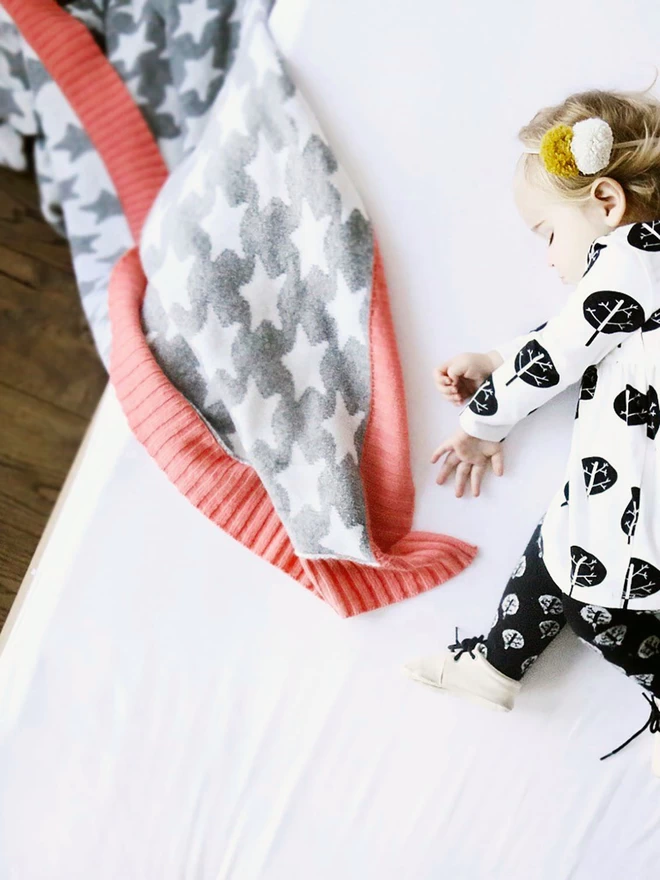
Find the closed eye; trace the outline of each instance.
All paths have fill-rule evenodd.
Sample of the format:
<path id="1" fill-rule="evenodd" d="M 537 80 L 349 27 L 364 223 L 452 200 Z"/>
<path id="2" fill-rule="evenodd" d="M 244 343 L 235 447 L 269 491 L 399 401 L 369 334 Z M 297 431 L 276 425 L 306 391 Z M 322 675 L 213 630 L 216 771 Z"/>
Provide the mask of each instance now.
<path id="1" fill-rule="evenodd" d="M 554 235 L 554 233 L 552 233 L 549 240 L 549 245 L 551 245 L 553 241 Z"/>

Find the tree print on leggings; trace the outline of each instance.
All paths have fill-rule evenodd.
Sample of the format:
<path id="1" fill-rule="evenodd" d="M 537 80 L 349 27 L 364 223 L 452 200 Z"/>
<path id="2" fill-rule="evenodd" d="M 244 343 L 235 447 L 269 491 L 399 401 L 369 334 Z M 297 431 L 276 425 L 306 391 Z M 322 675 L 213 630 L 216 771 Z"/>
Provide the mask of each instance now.
<path id="1" fill-rule="evenodd" d="M 650 563 L 632 556 L 626 573 L 622 597 L 622 607 L 627 609 L 630 599 L 644 599 L 660 591 L 660 571 Z"/>
<path id="2" fill-rule="evenodd" d="M 512 378 L 506 382 L 507 387 L 518 378 L 530 385 L 539 388 L 553 387 L 559 383 L 560 376 L 548 351 L 533 338 L 517 353 L 515 361 L 515 372 Z"/>
<path id="3" fill-rule="evenodd" d="M 627 543 L 629 544 L 634 536 L 639 516 L 640 496 L 640 487 L 631 487 L 631 499 L 625 509 L 621 519 L 621 526 L 622 530 L 627 536 Z"/>
<path id="4" fill-rule="evenodd" d="M 605 459 L 600 457 L 595 456 L 582 458 L 583 475 L 588 496 L 597 495 L 608 490 L 616 483 L 618 476 L 616 469 Z"/>
<path id="5" fill-rule="evenodd" d="M 607 574 L 606 568 L 594 555 L 589 553 L 582 548 L 576 545 L 571 545 L 571 572 L 569 596 L 571 596 L 575 586 L 586 588 L 592 587 L 602 583 Z"/>
<path id="6" fill-rule="evenodd" d="M 652 634 L 643 640 L 638 649 L 637 653 L 640 658 L 647 659 L 653 656 L 660 654 L 660 637 L 654 634 Z"/>
<path id="7" fill-rule="evenodd" d="M 606 625 L 612 621 L 612 615 L 609 610 L 600 606 L 591 605 L 587 605 L 580 609 L 580 616 L 592 626 L 595 631 L 600 626 Z"/>
<path id="8" fill-rule="evenodd" d="M 502 637 L 505 649 L 523 649 L 525 642 L 523 635 L 518 631 L 514 629 L 505 629 L 502 633 Z"/>
<path id="9" fill-rule="evenodd" d="M 595 636 L 593 640 L 594 644 L 603 647 L 619 647 L 623 643 L 628 627 L 624 624 L 618 624 L 611 627 Z"/>
<path id="10" fill-rule="evenodd" d="M 557 597 L 551 594 L 544 594 L 538 597 L 538 602 L 542 609 L 544 614 L 557 615 L 562 615 L 564 610 L 561 600 Z"/>
<path id="11" fill-rule="evenodd" d="M 595 331 L 585 344 L 589 346 L 597 337 L 601 333 L 609 334 L 622 332 L 629 333 L 639 329 L 645 321 L 644 312 L 640 304 L 633 298 L 626 294 L 613 291 L 601 291 L 589 295 L 585 300 L 583 306 L 584 317 Z"/>

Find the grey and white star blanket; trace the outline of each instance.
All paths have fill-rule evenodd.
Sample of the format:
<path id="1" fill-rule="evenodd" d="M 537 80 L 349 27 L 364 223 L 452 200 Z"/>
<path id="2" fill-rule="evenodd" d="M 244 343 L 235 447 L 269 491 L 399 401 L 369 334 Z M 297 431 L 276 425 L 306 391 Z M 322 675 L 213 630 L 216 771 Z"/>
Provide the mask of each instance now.
<path id="1" fill-rule="evenodd" d="M 113 183 L 100 156 L 72 108 L 42 62 L 0 3 L 0 163 L 16 170 L 26 170 L 31 154 L 38 181 L 42 214 L 56 231 L 68 238 L 82 304 L 102 359 L 108 364 L 110 344 L 107 291 L 110 274 L 118 258 L 134 244 Z M 234 0 L 64 0 L 59 4 L 87 27 L 129 89 L 158 144 L 169 169 L 173 169 L 195 149 L 240 41 L 243 4 Z M 274 0 L 266 0 L 264 10 L 270 9 Z"/>
<path id="2" fill-rule="evenodd" d="M 5 163 L 25 168 L 27 143 L 32 141 L 44 212 L 53 226 L 68 237 L 85 309 L 104 358 L 112 341 L 111 377 L 135 435 L 185 495 L 219 525 L 346 614 L 360 613 L 422 592 L 458 573 L 472 561 L 476 548 L 452 537 L 411 531 L 414 501 L 404 392 L 380 251 L 364 204 L 290 73 L 267 25 L 274 0 L 34 0 L 31 9 L 14 0 L 2 0 L 22 26 L 21 34 L 5 13 L 0 27 L 0 105 L 3 115 L 0 144 Z"/>

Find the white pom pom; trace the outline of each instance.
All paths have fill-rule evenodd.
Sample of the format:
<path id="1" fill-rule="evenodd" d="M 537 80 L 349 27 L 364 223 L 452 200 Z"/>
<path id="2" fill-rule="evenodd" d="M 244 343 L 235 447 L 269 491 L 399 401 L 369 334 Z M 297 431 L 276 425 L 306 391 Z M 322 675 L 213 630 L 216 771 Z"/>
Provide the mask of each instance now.
<path id="1" fill-rule="evenodd" d="M 613 135 L 610 125 L 603 119 L 595 117 L 579 121 L 573 125 L 573 136 L 571 144 L 571 149 L 578 168 L 583 174 L 593 174 L 606 167 L 610 159 L 613 142 Z"/>

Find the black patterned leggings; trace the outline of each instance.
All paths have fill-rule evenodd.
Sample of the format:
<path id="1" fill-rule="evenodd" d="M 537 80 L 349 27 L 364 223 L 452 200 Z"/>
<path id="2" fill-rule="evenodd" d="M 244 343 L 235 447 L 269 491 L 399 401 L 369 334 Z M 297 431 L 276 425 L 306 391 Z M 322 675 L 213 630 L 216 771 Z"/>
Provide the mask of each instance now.
<path id="1" fill-rule="evenodd" d="M 656 697 L 660 697 L 660 616 L 653 612 L 605 608 L 580 602 L 562 593 L 551 577 L 540 554 L 541 521 L 537 526 L 517 567 L 509 579 L 499 604 L 496 618 L 485 640 L 487 661 L 507 676 L 518 681 L 568 622 L 580 639 L 595 649 Z"/>

